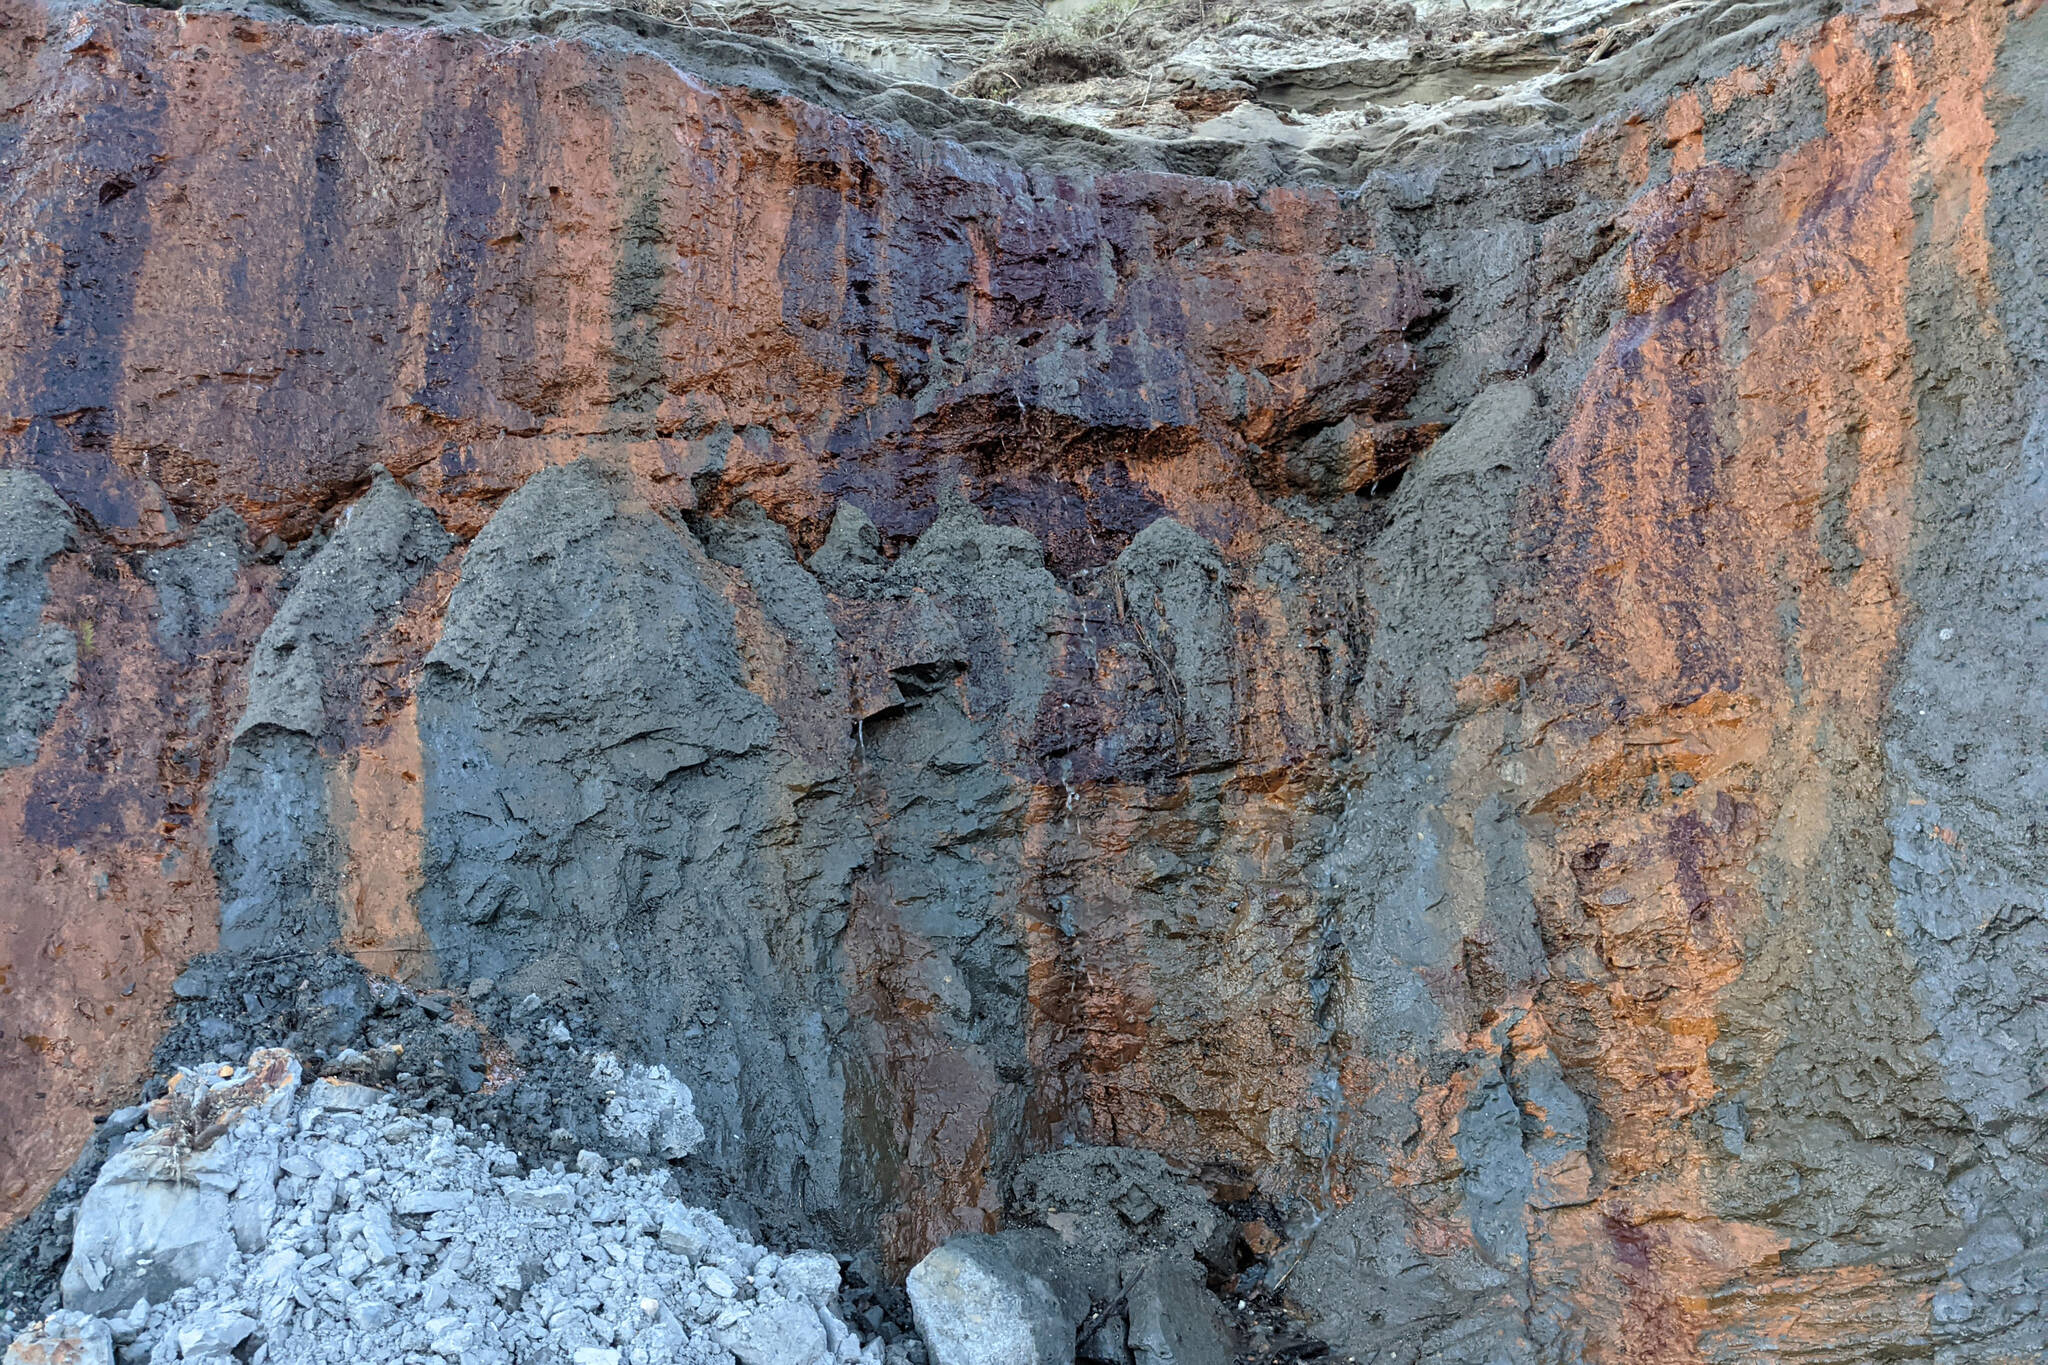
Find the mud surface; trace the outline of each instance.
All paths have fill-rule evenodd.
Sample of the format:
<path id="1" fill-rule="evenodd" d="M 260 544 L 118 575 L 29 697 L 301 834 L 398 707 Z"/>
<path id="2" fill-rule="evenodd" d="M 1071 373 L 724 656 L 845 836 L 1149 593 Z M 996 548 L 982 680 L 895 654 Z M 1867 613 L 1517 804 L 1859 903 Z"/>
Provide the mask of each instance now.
<path id="1" fill-rule="evenodd" d="M 762 1236 L 866 1251 L 879 1284 L 949 1235 L 1052 1217 L 1016 1177 L 1072 1143 L 1153 1152 L 1222 1211 L 1210 1271 L 1256 1314 L 1362 1361 L 2032 1360 L 2044 1348 L 2038 719 L 2048 21 L 2035 7 L 1975 1 L 1838 12 L 1695 6 L 1537 77 L 1558 112 L 1443 110 L 1315 163 L 1264 138 L 1131 133 L 898 83 L 767 37 L 620 15 L 450 19 L 10 5 L 0 32 L 6 349 L 0 352 L 0 684 L 9 700 L 0 804 L 0 1193 L 33 1260 L 80 1145 L 154 1071 L 285 1043 L 324 1066 L 353 1050 L 438 1109 L 523 1151 L 590 1144 L 594 1113 L 560 1059 L 598 1045 L 686 1080 L 708 1131 L 691 1194 Z"/>

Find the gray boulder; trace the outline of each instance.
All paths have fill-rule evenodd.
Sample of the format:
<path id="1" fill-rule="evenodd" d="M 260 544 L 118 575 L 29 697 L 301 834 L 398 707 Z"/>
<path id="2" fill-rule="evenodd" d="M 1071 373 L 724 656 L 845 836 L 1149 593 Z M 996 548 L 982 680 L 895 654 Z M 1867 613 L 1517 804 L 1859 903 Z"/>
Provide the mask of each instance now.
<path id="1" fill-rule="evenodd" d="M 259 1249 L 276 1200 L 278 1141 L 265 1133 L 266 1121 L 284 1112 L 299 1085 L 300 1065 L 289 1054 L 269 1049 L 252 1055 L 249 1066 L 224 1078 L 181 1072 L 170 1097 L 152 1106 L 152 1131 L 110 1156 L 78 1210 L 71 1253 L 60 1283 L 65 1307 L 100 1314 L 124 1312 L 142 1296 L 158 1303 L 203 1278 L 219 1278 L 241 1252 Z"/>
<path id="2" fill-rule="evenodd" d="M 110 1324 L 89 1314 L 66 1310 L 50 1314 L 44 1321 L 31 1324 L 8 1346 L 4 1365 L 114 1365 L 114 1347 Z"/>
<path id="3" fill-rule="evenodd" d="M 1043 1224 L 1056 1238 L 1060 1268 L 1087 1287 L 1102 1311 L 1083 1324 L 1079 1359 L 1110 1365 L 1229 1365 L 1234 1355 L 1217 1300 L 1206 1290 L 1199 1263 L 1230 1267 L 1230 1224 L 1195 1181 L 1177 1171 L 1158 1153 L 1127 1148 L 1075 1146 L 1035 1156 L 1023 1162 L 1012 1181 L 1008 1208 L 1012 1218 Z"/>
<path id="4" fill-rule="evenodd" d="M 209 1307 L 196 1312 L 182 1322 L 175 1333 L 180 1359 L 188 1361 L 229 1359 L 257 1328 L 256 1322 L 244 1314 L 219 1307 Z"/>
<path id="5" fill-rule="evenodd" d="M 1086 1286 L 1062 1268 L 1059 1238 L 1045 1230 L 1031 1229 L 996 1234 L 955 1237 L 931 1253 L 912 1270 L 906 1283 L 916 1326 L 934 1365 L 1069 1365 L 1074 1360 L 1077 1330 L 1090 1314 L 1093 1299 Z"/>
<path id="6" fill-rule="evenodd" d="M 775 1273 L 776 1282 L 787 1296 L 804 1300 L 820 1308 L 829 1308 L 839 1293 L 841 1286 L 841 1272 L 837 1259 L 828 1252 L 804 1250 L 783 1257 Z"/>
<path id="7" fill-rule="evenodd" d="M 1215 1297 L 1207 1290 L 1195 1266 L 1186 1260 L 1162 1255 L 1150 1259 L 1132 1280 L 1127 1299 L 1127 1344 L 1134 1365 L 1231 1365 L 1235 1355 Z"/>
<path id="8" fill-rule="evenodd" d="M 742 1365 L 812 1365 L 829 1350 L 828 1335 L 817 1311 L 806 1303 L 786 1300 L 750 1313 L 721 1335 L 721 1340 Z"/>

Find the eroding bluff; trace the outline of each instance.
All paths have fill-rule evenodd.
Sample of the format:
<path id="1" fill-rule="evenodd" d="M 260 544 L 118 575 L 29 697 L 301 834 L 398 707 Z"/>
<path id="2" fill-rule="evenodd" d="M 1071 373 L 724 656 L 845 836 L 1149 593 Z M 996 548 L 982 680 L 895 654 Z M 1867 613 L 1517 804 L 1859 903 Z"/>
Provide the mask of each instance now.
<path id="1" fill-rule="evenodd" d="M 229 1056 L 279 1012 L 354 1009 L 304 961 L 480 1002 L 446 1083 L 516 1106 L 538 1019 L 558 1016 L 695 1093 L 707 1194 L 903 1271 L 951 1233 L 995 1231 L 1018 1163 L 1072 1141 L 1160 1152 L 1256 1231 L 1246 1281 L 1361 1361 L 2035 1361 L 2048 1342 L 2048 314 L 2048 17 L 2033 0 L 1889 0 L 1829 12 L 1711 2 L 1582 81 L 1583 109 L 1402 139 L 1342 173 L 1205 178 L 1187 158 L 940 101 L 919 133 L 881 95 L 781 88 L 622 41 L 6 0 L 0 40 L 0 1208 L 29 1216 L 108 1110 L 131 1103 L 167 1030 Z M 520 1119 L 541 1135 L 599 1118 L 536 1098 Z"/>

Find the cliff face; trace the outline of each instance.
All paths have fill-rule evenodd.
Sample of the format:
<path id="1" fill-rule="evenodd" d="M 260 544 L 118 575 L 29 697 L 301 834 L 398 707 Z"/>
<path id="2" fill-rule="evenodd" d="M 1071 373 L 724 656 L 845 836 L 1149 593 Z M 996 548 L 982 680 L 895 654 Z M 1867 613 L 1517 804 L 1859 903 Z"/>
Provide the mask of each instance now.
<path id="1" fill-rule="evenodd" d="M 1570 129 L 1516 125 L 1411 143 L 1343 188 L 1237 184 L 1143 169 L 1053 170 L 919 135 L 781 94 L 712 85 L 620 47 L 129 8 L 8 6 L 0 34 L 1 465 L 0 750 L 0 1201 L 26 1212 L 146 1072 L 187 961 L 248 964 L 342 948 L 379 976 L 552 1002 L 691 1084 L 711 1137 L 698 1159 L 767 1219 L 873 1242 L 899 1271 L 950 1232 L 995 1227 L 1016 1160 L 1072 1139 L 1158 1149 L 1275 1228 L 1253 1280 L 1361 1360 L 2035 1360 L 2048 1244 L 2048 875 L 2039 834 L 2048 739 L 2048 17 L 2030 4 L 1904 2 L 1821 17 L 1715 5 L 1664 31 L 1665 65 Z M 487 1017 L 485 1052 L 522 1047 Z"/>

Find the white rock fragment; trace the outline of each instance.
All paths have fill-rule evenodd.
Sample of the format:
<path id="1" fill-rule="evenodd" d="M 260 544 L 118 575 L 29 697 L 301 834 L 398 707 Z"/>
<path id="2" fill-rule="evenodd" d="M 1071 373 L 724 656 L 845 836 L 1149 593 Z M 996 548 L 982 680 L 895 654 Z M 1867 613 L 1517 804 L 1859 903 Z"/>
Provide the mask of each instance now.
<path id="1" fill-rule="evenodd" d="M 775 1255 L 746 1242 L 714 1214 L 670 1199 L 660 1164 L 586 1159 L 521 1175 L 516 1155 L 451 1123 L 395 1113 L 391 1095 L 365 1087 L 360 1108 L 340 1107 L 328 1082 L 298 1086 L 296 1069 L 258 1057 L 263 1067 L 237 1073 L 239 1116 L 198 1146 L 210 1153 L 196 1189 L 146 1172 L 126 1179 L 112 1162 L 82 1207 L 66 1291 L 109 1299 L 114 1322 L 72 1314 L 91 1341 L 66 1340 L 63 1365 L 114 1365 L 117 1341 L 122 1365 L 172 1365 L 181 1360 L 297 1365 L 411 1361 L 416 1365 L 510 1365 L 521 1360 L 627 1365 L 738 1359 L 740 1365 L 882 1365 L 884 1350 L 837 1319 L 838 1261 L 821 1251 Z M 648 1156 L 685 1148 L 702 1139 L 686 1089 L 659 1068 L 630 1068 L 607 1059 L 624 1133 L 642 1135 Z M 111 1224 L 152 1200 L 173 1200 L 187 1220 L 182 1232 L 112 1235 Z M 208 1256 L 178 1259 L 196 1228 Z M 246 1083 L 260 1069 L 276 1083 L 267 1096 Z M 10 1358 L 10 1365 L 58 1365 L 55 1360 Z M 174 1261 L 168 1274 L 158 1271 L 156 1253 Z"/>
<path id="2" fill-rule="evenodd" d="M 400 1196 L 395 1209 L 401 1215 L 416 1216 L 456 1210 L 465 1207 L 473 1197 L 470 1192 L 459 1190 L 411 1190 Z"/>
<path id="3" fill-rule="evenodd" d="M 508 1193 L 513 1206 L 533 1209 L 543 1213 L 559 1214 L 569 1212 L 576 1204 L 576 1190 L 565 1184 L 516 1184 Z"/>
<path id="4" fill-rule="evenodd" d="M 1088 1310 L 1087 1300 L 1070 1286 L 1047 1280 L 1031 1263 L 1015 1254 L 1014 1234 L 957 1236 L 927 1255 L 907 1276 L 906 1287 L 917 1328 L 935 1365 L 1069 1365 L 1074 1357 L 1075 1332 Z"/>
<path id="5" fill-rule="evenodd" d="M 175 1334 L 180 1360 L 227 1360 L 258 1326 L 254 1320 L 240 1313 L 217 1308 L 207 1308 L 195 1313 L 180 1325 Z"/>
<path id="6" fill-rule="evenodd" d="M 288 1109 L 300 1085 L 300 1064 L 287 1053 L 270 1049 L 253 1054 L 249 1066 L 222 1077 L 181 1071 L 168 1096 L 150 1107 L 151 1132 L 109 1158 L 78 1210 L 73 1231 L 73 1255 L 60 1284 L 64 1306 L 92 1313 L 124 1312 L 141 1296 L 160 1302 L 182 1287 L 224 1274 L 242 1251 L 261 1248 L 263 1230 L 274 1211 L 278 1137 L 264 1121 Z"/>
<path id="7" fill-rule="evenodd" d="M 612 1054 L 599 1054 L 593 1063 L 593 1077 L 613 1092 L 600 1121 L 605 1136 L 629 1151 L 671 1160 L 684 1158 L 705 1140 L 705 1131 L 694 1111 L 693 1097 L 688 1087 L 674 1078 L 665 1066 L 625 1065 Z"/>
<path id="8" fill-rule="evenodd" d="M 125 1345 L 133 1341 L 148 1325 L 150 1304 L 145 1296 L 137 1300 L 125 1316 L 118 1316 L 110 1321 L 112 1340 L 117 1345 Z"/>
<path id="9" fill-rule="evenodd" d="M 30 1324 L 10 1345 L 5 1356 L 6 1365 L 114 1365 L 114 1342 L 110 1325 L 104 1320 L 76 1311 L 64 1310 L 51 1314 L 40 1322 Z"/>
<path id="10" fill-rule="evenodd" d="M 430 1349 L 434 1354 L 447 1358 L 458 1358 L 471 1348 L 476 1338 L 476 1333 L 468 1327 L 457 1326 L 446 1329 L 432 1337 Z"/>
<path id="11" fill-rule="evenodd" d="M 661 1221 L 660 1242 L 665 1249 L 694 1262 L 701 1258 L 709 1243 L 708 1233 L 695 1217 L 695 1211 L 679 1204 L 671 1204 L 664 1210 Z"/>
<path id="12" fill-rule="evenodd" d="M 828 1351 L 827 1335 L 816 1310 L 801 1302 L 783 1301 L 739 1318 L 719 1339 L 743 1365 L 811 1365 Z"/>
<path id="13" fill-rule="evenodd" d="M 773 1273 L 778 1284 L 789 1297 L 802 1299 L 820 1307 L 827 1307 L 838 1295 L 841 1285 L 841 1272 L 837 1258 L 822 1251 L 797 1251 L 782 1260 Z"/>

